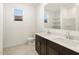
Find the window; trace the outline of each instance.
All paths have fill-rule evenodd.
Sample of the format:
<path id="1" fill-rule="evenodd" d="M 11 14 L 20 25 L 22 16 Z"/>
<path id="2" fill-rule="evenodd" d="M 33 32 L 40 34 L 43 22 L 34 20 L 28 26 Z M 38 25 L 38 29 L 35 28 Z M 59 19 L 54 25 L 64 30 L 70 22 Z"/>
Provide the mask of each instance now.
<path id="1" fill-rule="evenodd" d="M 23 19 L 23 10 L 18 8 L 16 9 L 14 9 L 14 20 L 17 21 L 22 21 Z"/>

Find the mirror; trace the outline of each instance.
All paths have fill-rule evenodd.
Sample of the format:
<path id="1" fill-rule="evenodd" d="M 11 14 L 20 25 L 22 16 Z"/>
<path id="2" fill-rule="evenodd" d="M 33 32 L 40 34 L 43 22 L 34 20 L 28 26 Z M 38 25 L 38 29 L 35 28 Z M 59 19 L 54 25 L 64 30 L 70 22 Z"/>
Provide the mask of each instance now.
<path id="1" fill-rule="evenodd" d="M 45 5 L 44 12 L 44 24 L 45 28 L 49 28 L 58 29 L 71 30 L 79 30 L 79 4 L 73 3 L 49 3 Z"/>

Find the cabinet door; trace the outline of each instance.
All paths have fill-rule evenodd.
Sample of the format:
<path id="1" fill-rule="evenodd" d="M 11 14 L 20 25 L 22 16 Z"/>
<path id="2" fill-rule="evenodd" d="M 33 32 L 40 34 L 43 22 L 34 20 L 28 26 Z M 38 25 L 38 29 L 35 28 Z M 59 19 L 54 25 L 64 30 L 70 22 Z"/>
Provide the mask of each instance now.
<path id="1" fill-rule="evenodd" d="M 41 55 L 46 55 L 46 39 L 41 37 Z"/>
<path id="2" fill-rule="evenodd" d="M 50 47 L 47 47 L 47 55 L 58 55 L 58 52 L 54 49 Z"/>
<path id="3" fill-rule="evenodd" d="M 55 43 L 51 41 L 47 40 L 47 55 L 59 55 L 59 53 L 60 47 Z"/>
<path id="4" fill-rule="evenodd" d="M 38 54 L 41 54 L 41 41 L 40 43 L 41 38 L 37 35 L 36 34 L 35 44 L 35 48 Z"/>

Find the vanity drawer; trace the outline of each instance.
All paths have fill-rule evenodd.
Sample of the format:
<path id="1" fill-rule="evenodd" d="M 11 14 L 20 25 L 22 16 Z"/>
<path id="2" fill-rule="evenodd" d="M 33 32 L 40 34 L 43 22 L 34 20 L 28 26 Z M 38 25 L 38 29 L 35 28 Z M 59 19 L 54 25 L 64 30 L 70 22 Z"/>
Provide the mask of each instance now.
<path id="1" fill-rule="evenodd" d="M 58 51 L 57 51 L 54 49 L 48 46 L 47 49 L 47 55 L 59 55 Z"/>
<path id="2" fill-rule="evenodd" d="M 61 46 L 60 53 L 60 55 L 79 55 L 79 53 L 76 52 L 63 46 Z"/>
<path id="3" fill-rule="evenodd" d="M 59 55 L 60 47 L 59 45 L 49 40 L 47 40 L 47 48 L 48 46 L 47 50 L 48 52 L 51 48 L 51 53 L 56 53 L 53 55 L 57 55 L 55 54 Z M 50 48 L 50 49 L 49 50 L 49 48 Z"/>

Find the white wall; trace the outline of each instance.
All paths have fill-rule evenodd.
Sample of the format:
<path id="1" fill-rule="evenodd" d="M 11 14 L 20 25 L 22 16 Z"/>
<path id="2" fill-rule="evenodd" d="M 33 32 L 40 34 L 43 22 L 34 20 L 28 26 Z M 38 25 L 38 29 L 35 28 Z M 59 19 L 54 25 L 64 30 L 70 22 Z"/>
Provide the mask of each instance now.
<path id="1" fill-rule="evenodd" d="M 77 8 L 76 13 L 77 18 L 76 23 L 76 28 L 79 32 L 79 4 L 75 7 Z"/>
<path id="2" fill-rule="evenodd" d="M 40 32 L 44 30 L 44 5 L 43 4 L 39 4 L 39 6 L 37 8 L 37 32 Z"/>
<path id="3" fill-rule="evenodd" d="M 4 31 L 3 29 L 4 34 L 3 32 L 4 38 L 3 36 L 4 42 L 3 40 L 4 44 L 3 42 L 4 46 L 5 47 L 9 47 L 19 44 L 25 43 L 27 41 L 27 37 L 29 37 L 33 35 L 36 31 L 36 21 L 35 23 L 36 19 L 36 9 L 34 5 L 29 3 L 30 4 L 22 4 L 18 3 L 20 4 L 12 3 L 14 4 L 10 3 L 4 3 L 3 7 L 4 6 L 3 12 L 4 11 L 3 15 L 4 13 Z M 16 8 L 22 8 L 24 10 L 23 21 L 14 21 L 14 17 L 13 12 L 14 14 L 13 9 Z"/>
<path id="4" fill-rule="evenodd" d="M 0 2 L 0 54 L 2 54 L 3 50 L 3 21 L 2 16 L 3 18 L 3 11 L 2 13 L 3 9 L 2 10 L 3 6 Z"/>

